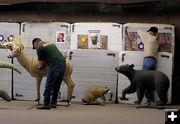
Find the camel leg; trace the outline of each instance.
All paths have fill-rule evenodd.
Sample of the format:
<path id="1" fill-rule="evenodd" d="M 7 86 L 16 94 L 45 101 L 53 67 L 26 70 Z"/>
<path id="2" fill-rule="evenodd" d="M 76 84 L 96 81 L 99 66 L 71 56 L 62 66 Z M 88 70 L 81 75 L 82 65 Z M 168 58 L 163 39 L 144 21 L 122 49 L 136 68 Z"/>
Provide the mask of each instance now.
<path id="1" fill-rule="evenodd" d="M 73 91 L 74 87 L 75 86 L 73 81 L 70 79 L 72 78 L 66 77 L 68 79 L 64 79 L 64 81 L 67 85 L 68 89 L 67 87 L 68 91 L 67 89 L 67 101 L 70 101 L 72 98 Z"/>
<path id="2" fill-rule="evenodd" d="M 11 101 L 11 98 L 10 97 L 5 91 L 1 90 L 0 91 L 0 97 L 9 102 Z"/>
<path id="3" fill-rule="evenodd" d="M 39 105 L 41 95 L 40 94 L 40 88 L 41 82 L 43 77 L 41 76 L 37 77 L 36 78 L 36 87 L 37 97 L 35 101 L 39 101 L 38 102 Z"/>
<path id="4" fill-rule="evenodd" d="M 72 97 L 73 91 L 75 85 L 71 78 L 72 71 L 72 67 L 71 63 L 67 61 L 66 64 L 66 69 L 64 78 L 64 82 L 65 82 L 68 88 L 67 89 L 67 101 L 69 102 L 70 101 Z"/>

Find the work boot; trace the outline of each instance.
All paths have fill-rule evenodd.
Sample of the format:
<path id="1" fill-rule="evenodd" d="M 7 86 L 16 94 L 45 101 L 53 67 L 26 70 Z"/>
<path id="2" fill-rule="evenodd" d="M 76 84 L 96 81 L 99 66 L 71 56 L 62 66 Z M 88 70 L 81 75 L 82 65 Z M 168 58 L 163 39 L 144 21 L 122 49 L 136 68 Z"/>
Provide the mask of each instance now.
<path id="1" fill-rule="evenodd" d="M 51 106 L 49 107 L 53 108 L 57 108 L 57 104 L 51 104 Z"/>
<path id="2" fill-rule="evenodd" d="M 48 110 L 50 110 L 50 106 L 48 105 L 40 105 L 42 106 L 38 106 L 37 109 Z"/>

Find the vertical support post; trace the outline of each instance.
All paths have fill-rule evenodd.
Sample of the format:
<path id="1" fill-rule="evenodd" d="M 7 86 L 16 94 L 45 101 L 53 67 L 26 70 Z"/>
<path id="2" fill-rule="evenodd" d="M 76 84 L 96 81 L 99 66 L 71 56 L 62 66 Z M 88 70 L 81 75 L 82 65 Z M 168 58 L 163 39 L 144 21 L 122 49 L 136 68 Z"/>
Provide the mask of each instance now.
<path id="1" fill-rule="evenodd" d="M 115 103 L 118 104 L 119 103 L 118 98 L 118 71 L 117 73 L 117 77 L 116 90 L 116 94 Z"/>
<path id="2" fill-rule="evenodd" d="M 14 75 L 13 70 L 12 68 L 11 75 L 12 75 L 11 78 L 12 76 L 11 81 L 11 100 L 15 100 L 14 95 Z M 11 58 L 11 62 L 13 65 L 13 58 Z"/>

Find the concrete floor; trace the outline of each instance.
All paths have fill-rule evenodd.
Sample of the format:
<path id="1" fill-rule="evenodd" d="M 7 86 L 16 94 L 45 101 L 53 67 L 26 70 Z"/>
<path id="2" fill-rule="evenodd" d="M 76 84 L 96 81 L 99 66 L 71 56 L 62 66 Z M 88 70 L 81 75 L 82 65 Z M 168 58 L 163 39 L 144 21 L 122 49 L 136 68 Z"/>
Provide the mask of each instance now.
<path id="1" fill-rule="evenodd" d="M 38 103 L 31 101 L 13 101 L 9 102 L 9 103 L 2 100 L 0 100 L 0 124 L 164 124 L 165 122 L 165 112 L 164 110 L 152 109 L 146 109 L 142 108 L 137 110 L 135 105 L 120 104 L 122 103 L 116 104 L 106 104 L 106 106 L 88 105 L 83 105 L 79 103 L 72 102 L 71 106 L 67 107 L 63 106 L 59 106 L 55 109 L 47 110 L 37 110 L 36 108 L 36 104 Z M 62 103 L 57 103 L 60 104 Z"/>

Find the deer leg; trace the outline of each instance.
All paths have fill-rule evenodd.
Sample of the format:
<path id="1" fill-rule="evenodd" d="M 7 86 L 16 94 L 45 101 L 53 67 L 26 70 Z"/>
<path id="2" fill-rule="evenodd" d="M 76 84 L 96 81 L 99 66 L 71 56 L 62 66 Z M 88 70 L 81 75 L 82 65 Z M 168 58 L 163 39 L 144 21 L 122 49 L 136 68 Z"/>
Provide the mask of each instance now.
<path id="1" fill-rule="evenodd" d="M 36 78 L 36 89 L 37 97 L 35 101 L 39 101 L 38 102 L 39 105 L 41 95 L 40 94 L 40 88 L 41 82 L 43 77 L 41 76 L 37 77 Z"/>
<path id="2" fill-rule="evenodd" d="M 66 79 L 64 79 L 64 81 L 66 84 L 68 88 L 67 89 L 67 101 L 70 101 L 72 97 L 74 86 L 75 86 L 73 81 L 70 79 L 72 78 L 66 77 Z"/>
<path id="3" fill-rule="evenodd" d="M 68 88 L 67 89 L 67 102 L 69 102 L 70 101 L 72 97 L 73 91 L 75 85 L 71 78 L 72 70 L 72 65 L 68 62 L 66 62 L 66 69 L 64 77 L 64 81 L 66 84 Z"/>

